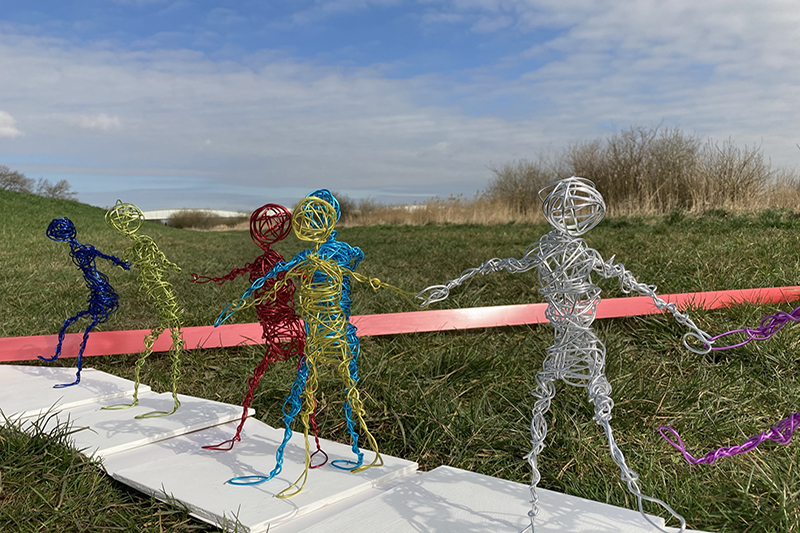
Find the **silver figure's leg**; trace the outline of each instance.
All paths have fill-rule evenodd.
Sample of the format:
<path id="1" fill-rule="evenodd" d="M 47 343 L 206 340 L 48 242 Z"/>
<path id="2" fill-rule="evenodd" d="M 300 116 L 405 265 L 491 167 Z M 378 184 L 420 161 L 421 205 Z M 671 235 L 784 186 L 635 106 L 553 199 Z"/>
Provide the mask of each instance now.
<path id="1" fill-rule="evenodd" d="M 537 387 L 533 394 L 537 399 L 532 410 L 531 432 L 532 442 L 532 449 L 525 457 L 531 466 L 532 472 L 530 491 L 531 497 L 531 509 L 528 514 L 530 521 L 530 532 L 534 531 L 534 520 L 539 511 L 538 504 L 538 496 L 536 492 L 536 488 L 541 478 L 537 465 L 537 456 L 544 448 L 544 442 L 547 432 L 547 423 L 545 419 L 545 415 L 549 409 L 555 393 L 554 382 L 550 373 L 540 372 L 536 375 Z"/>
<path id="2" fill-rule="evenodd" d="M 684 518 L 676 512 L 667 504 L 661 500 L 644 494 L 640 491 L 637 481 L 639 475 L 627 465 L 624 455 L 616 443 L 610 424 L 613 401 L 610 396 L 611 386 L 600 367 L 598 374 L 594 376 L 589 385 L 588 389 L 590 399 L 594 405 L 595 414 L 593 418 L 604 430 L 606 434 L 612 458 L 620 469 L 622 479 L 626 482 L 628 489 L 637 499 L 638 508 L 645 520 L 658 530 L 666 533 L 666 531 L 654 523 L 645 513 L 643 507 L 643 501 L 648 501 L 657 504 L 666 510 L 680 522 L 680 528 L 679 533 L 684 531 L 686 523 Z"/>

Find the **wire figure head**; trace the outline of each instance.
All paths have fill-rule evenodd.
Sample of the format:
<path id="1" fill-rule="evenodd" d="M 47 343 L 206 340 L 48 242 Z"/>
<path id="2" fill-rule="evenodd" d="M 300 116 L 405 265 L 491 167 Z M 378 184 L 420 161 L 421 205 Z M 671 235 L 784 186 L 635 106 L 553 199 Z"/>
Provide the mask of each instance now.
<path id="1" fill-rule="evenodd" d="M 269 250 L 271 245 L 287 237 L 291 229 L 291 214 L 288 209 L 283 206 L 276 204 L 265 204 L 254 211 L 250 218 L 250 231 L 253 241 L 261 248 L 266 251 Z"/>
<path id="2" fill-rule="evenodd" d="M 328 239 L 334 230 L 336 221 L 338 217 L 338 212 L 332 203 L 320 197 L 309 195 L 296 205 L 292 217 L 292 227 L 297 237 L 301 240 L 322 243 Z"/>
<path id="3" fill-rule="evenodd" d="M 75 240 L 76 236 L 76 229 L 72 221 L 67 218 L 59 218 L 51 220 L 46 233 L 51 240 L 62 242 Z"/>
<path id="4" fill-rule="evenodd" d="M 336 214 L 335 221 L 338 222 L 340 218 L 341 214 L 341 209 L 340 205 L 338 201 L 330 191 L 326 189 L 318 189 L 308 194 L 306 198 L 312 197 L 316 197 L 321 199 L 325 201 L 331 205 L 334 209 Z"/>
<path id="5" fill-rule="evenodd" d="M 144 216 L 141 210 L 133 204 L 120 202 L 122 201 L 118 199 L 114 206 L 106 213 L 105 218 L 108 224 L 110 225 L 120 233 L 124 235 L 132 235 L 140 228 L 144 220 Z"/>
<path id="6" fill-rule="evenodd" d="M 591 181 L 587 179 L 573 176 L 547 185 L 540 190 L 538 194 L 543 203 L 543 214 L 552 227 L 572 236 L 578 236 L 587 232 L 598 224 L 604 217 L 606 207 L 602 196 Z"/>

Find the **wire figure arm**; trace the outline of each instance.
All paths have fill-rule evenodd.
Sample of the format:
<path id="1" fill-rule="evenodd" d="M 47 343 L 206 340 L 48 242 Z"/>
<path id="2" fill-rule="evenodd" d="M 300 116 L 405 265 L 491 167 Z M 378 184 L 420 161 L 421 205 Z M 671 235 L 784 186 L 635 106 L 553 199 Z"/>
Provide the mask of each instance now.
<path id="1" fill-rule="evenodd" d="M 164 267 L 169 269 L 177 273 L 179 273 L 183 270 L 178 265 L 168 260 L 165 255 L 161 252 L 161 258 L 160 258 Z"/>
<path id="2" fill-rule="evenodd" d="M 603 261 L 602 257 L 597 253 L 597 260 L 594 270 L 607 279 L 618 278 L 621 289 L 625 294 L 635 293 L 642 296 L 647 296 L 652 299 L 656 308 L 662 311 L 669 311 L 673 316 L 678 324 L 691 330 L 684 334 L 682 340 L 685 347 L 692 352 L 699 354 L 704 354 L 710 352 L 712 345 L 711 336 L 697 326 L 688 314 L 681 312 L 673 302 L 667 302 L 656 294 L 656 286 L 639 282 L 629 270 L 621 263 L 614 263 L 615 255 L 607 261 Z M 695 348 L 688 343 L 691 336 L 703 345 L 702 349 Z"/>
<path id="3" fill-rule="evenodd" d="M 105 259 L 122 268 L 126 270 L 130 270 L 131 266 L 129 262 L 122 260 L 115 256 L 105 254 L 96 250 L 95 250 L 97 257 Z"/>
<path id="4" fill-rule="evenodd" d="M 213 282 L 217 285 L 221 285 L 227 281 L 231 281 L 243 274 L 249 273 L 251 269 L 247 267 L 242 268 L 238 267 L 232 269 L 229 273 L 220 277 L 213 277 L 201 275 L 194 273 L 190 274 L 190 282 L 200 284 L 211 282 Z"/>
<path id="5" fill-rule="evenodd" d="M 216 327 L 220 325 L 238 311 L 256 303 L 262 302 L 274 297 L 277 291 L 281 289 L 281 284 L 276 284 L 264 294 L 255 302 L 248 303 L 246 300 L 257 290 L 262 288 L 267 280 L 275 277 L 285 271 L 285 279 L 297 273 L 297 267 L 305 261 L 305 257 L 301 257 L 295 256 L 291 261 L 278 263 L 268 272 L 263 276 L 255 280 L 245 291 L 239 299 L 228 304 L 222 311 L 215 321 L 214 326 Z"/>
<path id="6" fill-rule="evenodd" d="M 443 285 L 436 285 L 430 286 L 416 294 L 417 299 L 424 300 L 419 304 L 422 308 L 432 303 L 445 300 L 449 295 L 450 290 L 461 285 L 462 283 L 479 274 L 483 275 L 504 270 L 510 273 L 518 273 L 527 271 L 537 266 L 536 257 L 528 252 L 522 259 L 512 258 L 501 259 L 497 258 L 493 258 L 486 261 L 477 267 L 464 270 L 459 277 L 448 281 Z"/>

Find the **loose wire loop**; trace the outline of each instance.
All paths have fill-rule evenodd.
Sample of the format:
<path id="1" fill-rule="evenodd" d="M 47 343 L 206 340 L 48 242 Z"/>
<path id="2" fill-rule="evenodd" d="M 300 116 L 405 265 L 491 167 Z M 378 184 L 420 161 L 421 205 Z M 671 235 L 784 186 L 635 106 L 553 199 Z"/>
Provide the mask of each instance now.
<path id="1" fill-rule="evenodd" d="M 793 434 L 800 424 L 800 412 L 796 412 L 783 419 L 770 429 L 752 437 L 743 443 L 739 445 L 718 448 L 709 452 L 705 456 L 697 458 L 686 451 L 684 442 L 678 433 L 672 428 L 668 426 L 662 426 L 658 429 L 662 437 L 671 445 L 681 452 L 688 463 L 693 465 L 702 464 L 712 465 L 719 459 L 745 453 L 755 448 L 768 439 L 785 445 L 791 441 Z"/>
<path id="2" fill-rule="evenodd" d="M 755 448 L 765 441 L 770 440 L 783 444 L 789 444 L 794 432 L 800 424 L 800 412 L 795 412 L 769 429 L 750 438 L 740 445 L 720 447 L 709 452 L 704 456 L 697 458 L 687 452 L 683 441 L 677 431 L 668 426 L 662 426 L 658 429 L 661 435 L 668 443 L 681 452 L 687 462 L 692 465 L 703 464 L 713 465 L 719 459 L 745 453 Z M 800 305 L 788 313 L 780 311 L 764 317 L 757 328 L 742 328 L 729 331 L 709 338 L 705 340 L 707 351 L 698 353 L 707 353 L 712 350 L 726 350 L 743 346 L 754 340 L 758 341 L 767 340 L 782 329 L 787 323 L 800 321 Z M 742 333 L 746 334 L 746 339 L 734 344 L 723 346 L 711 346 L 715 341 L 726 336 Z"/>

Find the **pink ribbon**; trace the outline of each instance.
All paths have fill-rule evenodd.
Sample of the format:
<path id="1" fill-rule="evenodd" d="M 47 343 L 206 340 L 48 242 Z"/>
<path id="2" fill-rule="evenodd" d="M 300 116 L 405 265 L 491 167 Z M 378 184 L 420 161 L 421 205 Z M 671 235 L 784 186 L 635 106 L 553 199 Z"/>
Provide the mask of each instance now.
<path id="1" fill-rule="evenodd" d="M 547 322 L 544 314 L 546 303 L 456 309 L 416 311 L 411 312 L 353 316 L 351 321 L 358 329 L 359 336 L 371 336 L 521 325 Z M 748 289 L 662 295 L 662 299 L 682 307 L 713 309 L 744 303 L 781 303 L 800 299 L 800 286 Z M 224 347 L 262 343 L 263 328 L 259 323 L 222 325 L 216 328 L 212 326 L 187 327 L 181 329 L 186 349 Z M 143 338 L 150 330 L 128 330 L 124 331 L 92 332 L 83 355 L 90 356 L 138 353 L 144 349 Z M 57 335 L 0 338 L 0 362 L 30 360 L 40 355 L 52 355 L 58 340 Z M 649 297 L 630 297 L 600 300 L 596 318 L 626 317 L 660 313 Z M 82 337 L 80 333 L 66 335 L 62 348 L 62 357 L 76 357 Z M 168 330 L 155 342 L 154 351 L 168 351 L 172 342 Z"/>

